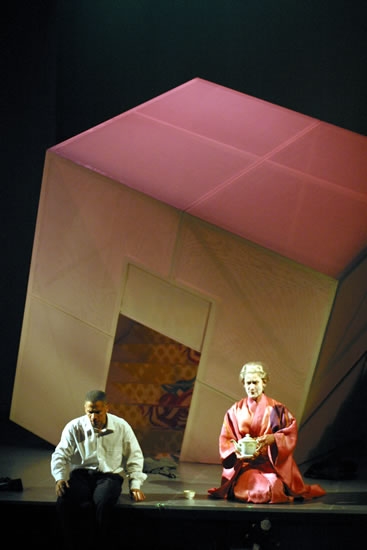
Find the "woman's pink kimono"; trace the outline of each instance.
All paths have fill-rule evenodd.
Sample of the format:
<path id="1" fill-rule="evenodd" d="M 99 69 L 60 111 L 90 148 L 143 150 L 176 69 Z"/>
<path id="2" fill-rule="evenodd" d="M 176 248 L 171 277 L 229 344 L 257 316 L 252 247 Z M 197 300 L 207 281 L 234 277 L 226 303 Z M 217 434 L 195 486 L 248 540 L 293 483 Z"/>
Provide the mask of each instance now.
<path id="1" fill-rule="evenodd" d="M 247 397 L 234 404 L 225 415 L 219 439 L 220 456 L 223 467 L 220 487 L 209 489 L 208 493 L 211 497 L 237 500 L 256 503 L 277 503 L 293 501 L 295 498 L 308 499 L 325 495 L 325 490 L 317 484 L 309 485 L 305 484 L 299 469 L 293 457 L 293 453 L 296 446 L 298 431 L 296 420 L 290 411 L 281 403 L 263 394 L 258 403 Z M 257 458 L 251 461 L 240 460 L 236 457 L 234 445 L 231 439 L 238 441 L 247 434 L 254 438 L 267 434 L 274 434 L 276 443 L 265 448 L 264 452 Z"/>

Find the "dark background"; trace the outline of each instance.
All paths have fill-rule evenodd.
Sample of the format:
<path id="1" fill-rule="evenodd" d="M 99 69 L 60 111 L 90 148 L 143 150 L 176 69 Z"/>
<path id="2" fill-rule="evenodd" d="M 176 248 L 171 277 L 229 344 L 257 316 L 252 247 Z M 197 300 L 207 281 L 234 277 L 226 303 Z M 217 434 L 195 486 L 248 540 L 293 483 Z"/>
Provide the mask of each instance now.
<path id="1" fill-rule="evenodd" d="M 288 108 L 367 136 L 367 0 L 63 0 L 15 1 L 2 3 L 1 32 L 1 163 L 1 311 L 3 350 L 0 391 L 0 418 L 8 418 L 21 331 L 45 152 L 50 147 L 144 102 L 195 77 L 199 77 Z"/>

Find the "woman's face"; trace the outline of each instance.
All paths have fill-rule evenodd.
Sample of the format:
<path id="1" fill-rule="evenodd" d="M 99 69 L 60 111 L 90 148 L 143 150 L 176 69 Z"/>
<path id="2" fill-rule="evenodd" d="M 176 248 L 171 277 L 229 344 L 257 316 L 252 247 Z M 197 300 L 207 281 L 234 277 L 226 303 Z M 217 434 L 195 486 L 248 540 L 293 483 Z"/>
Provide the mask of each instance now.
<path id="1" fill-rule="evenodd" d="M 244 387 L 248 397 L 250 397 L 256 400 L 261 396 L 264 391 L 265 384 L 261 377 L 258 373 L 246 373 L 244 380 Z"/>

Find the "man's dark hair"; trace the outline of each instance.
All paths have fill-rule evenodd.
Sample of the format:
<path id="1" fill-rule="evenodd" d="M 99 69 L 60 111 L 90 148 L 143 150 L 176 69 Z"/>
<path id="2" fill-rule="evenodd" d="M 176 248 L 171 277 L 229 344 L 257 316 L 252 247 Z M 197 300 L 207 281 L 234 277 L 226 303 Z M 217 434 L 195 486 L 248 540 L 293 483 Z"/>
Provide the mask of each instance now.
<path id="1" fill-rule="evenodd" d="M 107 401 L 107 397 L 105 392 L 101 390 L 91 390 L 86 393 L 85 400 L 85 402 L 89 402 L 94 403 L 98 401 L 102 401 L 105 402 Z"/>

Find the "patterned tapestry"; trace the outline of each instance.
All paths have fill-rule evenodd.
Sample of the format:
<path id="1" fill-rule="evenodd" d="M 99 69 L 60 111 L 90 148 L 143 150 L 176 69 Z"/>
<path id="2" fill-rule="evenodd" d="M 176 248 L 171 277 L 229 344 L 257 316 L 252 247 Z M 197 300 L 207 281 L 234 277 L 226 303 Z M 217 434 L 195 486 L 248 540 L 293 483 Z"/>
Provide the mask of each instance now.
<path id="1" fill-rule="evenodd" d="M 106 390 L 110 403 L 110 412 L 125 418 L 132 426 L 139 440 L 145 456 L 158 458 L 166 456 L 179 457 L 200 357 L 199 353 L 175 341 L 120 314 L 111 360 Z"/>

